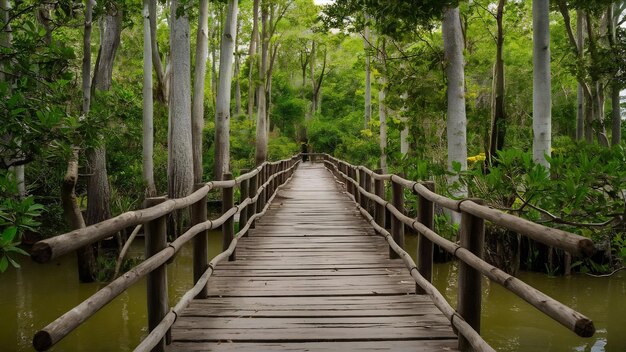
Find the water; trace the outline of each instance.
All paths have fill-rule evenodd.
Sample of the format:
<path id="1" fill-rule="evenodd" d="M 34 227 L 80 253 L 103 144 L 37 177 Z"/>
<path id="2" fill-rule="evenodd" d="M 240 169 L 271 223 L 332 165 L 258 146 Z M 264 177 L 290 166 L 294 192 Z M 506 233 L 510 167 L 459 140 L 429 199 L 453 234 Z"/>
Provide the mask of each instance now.
<path id="1" fill-rule="evenodd" d="M 485 279 L 483 299 L 482 335 L 497 351 L 540 351 L 563 352 L 567 351 L 626 352 L 626 272 L 622 271 L 610 278 L 594 278 L 584 275 L 552 278 L 536 273 L 521 273 L 519 278 L 588 316 L 594 321 L 597 331 L 594 337 L 586 339 L 578 337 L 497 284 L 491 284 Z M 32 351 L 31 340 L 35 332 L 98 290 L 102 284 L 77 284 L 75 257 L 70 255 L 53 262 L 43 265 L 30 262 L 27 258 L 21 258 L 22 268 L 18 270 L 11 269 L 0 277 L 0 352 Z M 121 295 L 54 347 L 52 351 L 131 351 L 147 333 L 146 325 L 145 280 L 141 280 Z M 191 287 L 192 276 L 191 267 L 192 250 L 190 245 L 182 248 L 173 264 L 168 265 L 168 278 L 171 306 Z M 434 269 L 434 283 L 454 307 L 456 300 L 456 265 L 452 263 L 436 265 Z M 213 256 L 221 251 L 221 240 L 219 232 L 213 232 L 209 237 L 209 256 Z M 142 240 L 134 245 L 130 256 L 139 256 L 143 250 Z M 407 236 L 407 249 L 415 255 L 415 236 Z"/>

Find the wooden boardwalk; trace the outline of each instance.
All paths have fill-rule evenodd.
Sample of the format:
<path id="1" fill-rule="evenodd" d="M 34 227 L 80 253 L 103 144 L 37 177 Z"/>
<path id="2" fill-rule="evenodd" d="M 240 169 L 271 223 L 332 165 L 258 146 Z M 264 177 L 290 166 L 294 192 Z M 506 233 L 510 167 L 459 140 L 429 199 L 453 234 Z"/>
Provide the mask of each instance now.
<path id="1" fill-rule="evenodd" d="M 280 191 L 267 214 L 257 222 L 256 229 L 250 231 L 249 237 L 241 239 L 237 248 L 237 261 L 220 264 L 209 281 L 209 299 L 194 300 L 172 327 L 172 341 L 168 351 L 388 351 L 447 351 L 456 349 L 457 339 L 447 320 L 426 296 L 415 296 L 415 285 L 401 261 L 388 259 L 388 246 L 358 213 L 353 203 L 341 190 L 330 173 L 320 164 L 301 164 L 290 184 Z"/>

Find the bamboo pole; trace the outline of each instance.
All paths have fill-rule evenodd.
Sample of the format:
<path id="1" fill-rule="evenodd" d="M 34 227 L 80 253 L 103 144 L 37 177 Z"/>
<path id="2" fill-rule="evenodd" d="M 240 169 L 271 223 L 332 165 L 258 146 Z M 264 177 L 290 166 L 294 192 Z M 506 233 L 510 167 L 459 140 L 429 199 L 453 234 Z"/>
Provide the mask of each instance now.
<path id="1" fill-rule="evenodd" d="M 418 259 L 417 266 L 420 273 L 428 282 L 432 282 L 433 252 L 434 247 L 432 242 L 422 234 L 418 232 L 417 261 Z M 434 230 L 434 203 L 421 195 L 418 195 L 418 215 L 417 220 L 429 229 Z M 430 190 L 434 192 L 435 182 L 426 182 L 422 184 Z M 416 294 L 425 294 L 421 287 L 417 286 L 416 289 Z"/>
<path id="2" fill-rule="evenodd" d="M 207 267 L 208 263 L 208 231 L 204 230 L 199 232 L 193 239 L 193 277 L 194 283 L 197 283 L 200 277 Z M 207 217 L 206 196 L 199 201 L 193 204 L 191 208 L 191 214 L 192 226 L 203 223 L 207 221 Z M 208 287 L 204 287 L 204 289 L 199 292 L 196 298 L 201 299 L 207 298 L 208 294 Z M 196 183 L 195 188 L 197 189 L 203 185 Z"/>

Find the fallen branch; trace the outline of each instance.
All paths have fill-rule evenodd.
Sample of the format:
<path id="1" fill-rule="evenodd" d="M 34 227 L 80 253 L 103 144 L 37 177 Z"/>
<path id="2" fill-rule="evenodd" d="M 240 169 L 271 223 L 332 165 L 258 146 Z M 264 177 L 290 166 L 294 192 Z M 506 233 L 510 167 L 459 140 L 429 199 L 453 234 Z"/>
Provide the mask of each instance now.
<path id="1" fill-rule="evenodd" d="M 139 232 L 142 227 L 142 224 L 138 224 L 135 228 L 127 240 L 122 249 L 117 259 L 114 274 L 112 278 L 113 279 L 117 278 L 121 267 L 122 262 L 128 251 L 129 250 L 132 243 L 136 236 Z"/>

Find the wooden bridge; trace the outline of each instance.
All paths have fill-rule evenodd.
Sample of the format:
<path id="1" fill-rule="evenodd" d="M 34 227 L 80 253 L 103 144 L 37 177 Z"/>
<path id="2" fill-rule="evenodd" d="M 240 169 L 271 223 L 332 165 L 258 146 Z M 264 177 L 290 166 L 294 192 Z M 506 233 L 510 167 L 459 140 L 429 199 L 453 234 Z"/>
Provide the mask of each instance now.
<path id="1" fill-rule="evenodd" d="M 434 193 L 432 183 L 412 182 L 396 175 L 381 175 L 361 166 L 355 166 L 326 155 L 310 155 L 321 163 L 300 163 L 298 156 L 274 163 L 266 163 L 234 180 L 228 173 L 223 180 L 197 185 L 194 194 L 180 199 L 155 198 L 146 200 L 146 209 L 126 213 L 98 224 L 39 242 L 34 248 L 32 256 L 35 261 L 45 262 L 107 237 L 123 228 L 143 223 L 146 227 L 146 259 L 141 263 L 38 332 L 32 341 L 37 350 L 48 349 L 140 278 L 148 276 L 147 294 L 149 334 L 135 351 L 244 351 L 277 350 L 287 351 L 344 350 L 378 351 L 385 350 L 463 350 L 494 351 L 480 336 L 481 274 L 499 283 L 580 336 L 591 336 L 594 332 L 593 324 L 588 318 L 482 260 L 484 221 L 489 221 L 578 256 L 587 256 L 593 252 L 593 243 L 586 238 L 526 221 L 484 206 L 477 200 L 453 200 Z M 194 242 L 194 287 L 186 293 L 175 307 L 168 307 L 165 267 L 182 245 L 190 240 Z M 459 259 L 459 300 L 455 311 L 431 283 L 433 243 Z M 448 241 L 433 232 L 434 204 L 462 213 L 460 244 Z M 167 243 L 166 218 L 171 212 L 191 207 L 192 226 L 174 241 Z M 207 262 L 207 230 L 221 227 L 224 235 L 224 252 Z M 217 219 L 207 221 L 206 198 L 209 190 L 222 188 L 223 214 Z M 420 233 L 417 265 L 403 249 L 405 227 Z M 417 219 L 407 216 L 404 210 L 405 190 L 411 190 L 419 199 Z M 239 187 L 241 198 L 238 205 L 234 205 L 234 187 Z M 234 234 L 234 214 L 239 214 L 240 231 Z M 386 201 L 386 182 L 392 199 Z"/>

